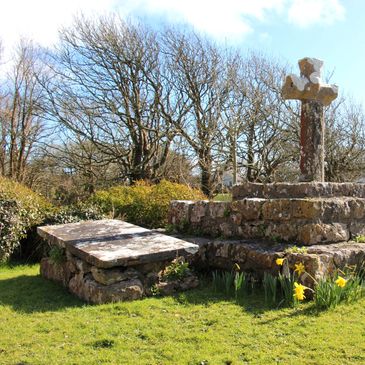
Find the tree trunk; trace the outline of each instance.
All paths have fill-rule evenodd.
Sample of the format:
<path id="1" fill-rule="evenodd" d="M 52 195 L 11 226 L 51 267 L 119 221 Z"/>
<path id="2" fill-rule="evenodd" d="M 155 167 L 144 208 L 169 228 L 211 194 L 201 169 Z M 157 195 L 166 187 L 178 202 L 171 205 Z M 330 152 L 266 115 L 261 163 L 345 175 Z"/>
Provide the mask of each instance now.
<path id="1" fill-rule="evenodd" d="M 255 125 L 252 121 L 249 125 L 249 132 L 247 144 L 247 180 L 250 181 L 254 181 L 253 171 L 254 157 L 253 146 L 254 142 L 255 130 Z"/>

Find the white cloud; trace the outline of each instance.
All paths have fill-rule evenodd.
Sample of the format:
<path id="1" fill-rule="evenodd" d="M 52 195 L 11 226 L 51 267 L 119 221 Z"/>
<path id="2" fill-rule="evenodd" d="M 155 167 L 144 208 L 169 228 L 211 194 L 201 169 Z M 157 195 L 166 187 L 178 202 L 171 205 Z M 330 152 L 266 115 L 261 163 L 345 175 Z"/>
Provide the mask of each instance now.
<path id="1" fill-rule="evenodd" d="M 344 18 L 345 14 L 345 10 L 338 0 L 294 0 L 291 5 L 288 12 L 288 18 L 290 22 L 301 27 L 306 27 L 315 24 L 321 24 L 328 25 L 333 23 Z"/>
<path id="2" fill-rule="evenodd" d="M 196 29 L 207 33 L 217 38 L 226 37 L 243 37 L 253 31 L 252 20 L 264 20 L 266 14 L 270 12 L 279 12 L 283 7 L 285 0 L 258 0 L 254 1 L 244 0 L 175 0 L 140 0 L 128 5 L 131 13 L 137 14 L 142 11 L 144 14 L 159 15 L 163 15 L 171 21 L 187 23 L 192 25 Z"/>
<path id="3" fill-rule="evenodd" d="M 20 37 L 31 38 L 42 45 L 46 46 L 51 44 L 57 40 L 58 30 L 61 26 L 69 24 L 72 20 L 74 15 L 82 11 L 87 14 L 99 14 L 112 8 L 113 0 L 63 0 L 59 1 L 45 0 L 10 0 L 3 3 L 0 15 L 0 38 L 8 54 L 10 49 L 17 43 Z"/>
<path id="4" fill-rule="evenodd" d="M 49 45 L 56 41 L 58 29 L 62 26 L 67 26 L 72 20 L 73 16 L 80 12 L 97 15 L 116 10 L 123 16 L 133 15 L 142 16 L 150 16 L 175 22 L 189 23 L 199 30 L 207 33 L 217 38 L 237 39 L 242 38 L 253 32 L 257 22 L 275 21 L 275 15 L 280 15 L 281 19 L 285 18 L 290 22 L 299 26 L 305 26 L 317 23 L 329 24 L 344 17 L 344 9 L 338 0 L 58 0 L 5 0 L 0 13 L 0 37 L 7 52 L 15 45 L 21 36 L 31 38 L 43 45 Z"/>

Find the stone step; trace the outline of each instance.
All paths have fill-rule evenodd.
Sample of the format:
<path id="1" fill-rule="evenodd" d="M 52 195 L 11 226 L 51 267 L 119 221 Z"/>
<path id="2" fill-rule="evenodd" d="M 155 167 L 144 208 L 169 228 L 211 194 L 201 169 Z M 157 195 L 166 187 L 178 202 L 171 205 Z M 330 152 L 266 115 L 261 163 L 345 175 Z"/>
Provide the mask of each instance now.
<path id="1" fill-rule="evenodd" d="M 352 241 L 333 244 L 321 245 L 315 245 L 307 247 L 298 247 L 287 244 L 276 244 L 263 240 L 231 240 L 213 239 L 198 237 L 190 237 L 178 236 L 199 245 L 199 252 L 196 256 L 195 265 L 210 270 L 214 269 L 233 270 L 238 263 L 241 271 L 250 272 L 255 276 L 262 278 L 265 272 L 276 275 L 283 270 L 282 266 L 277 265 L 276 258 L 284 258 L 285 266 L 292 271 L 295 269 L 295 264 L 301 263 L 305 266 L 306 272 L 301 279 L 304 284 L 310 287 L 314 285 L 313 279 L 318 280 L 332 275 L 338 270 L 345 270 L 352 267 L 362 267 L 365 263 L 365 243 L 357 243 Z"/>
<path id="2" fill-rule="evenodd" d="M 147 229 L 120 220 L 104 219 L 106 220 L 90 221 L 69 224 L 38 227 L 37 231 L 39 235 L 50 243 L 63 247 L 72 254 L 89 263 L 94 266 L 101 268 L 109 268 L 119 266 L 132 266 L 161 261 L 172 260 L 178 256 L 187 256 L 195 254 L 198 250 L 198 246 L 194 244 L 180 239 L 165 235 L 159 232 Z"/>
<path id="3" fill-rule="evenodd" d="M 200 234 L 216 237 L 222 236 L 228 238 L 253 238 L 279 240 L 290 242 L 296 242 L 302 245 L 308 245 L 341 242 L 365 234 L 365 199 L 354 197 L 316 197 L 312 198 L 277 198 L 273 199 L 253 198 L 247 198 L 231 202 L 197 201 L 174 201 L 170 202 L 169 223 L 182 232 L 189 233 L 196 232 Z"/>
<path id="4" fill-rule="evenodd" d="M 322 182 L 310 182 L 288 183 L 283 182 L 266 184 L 245 182 L 239 185 L 233 186 L 232 191 L 232 201 L 239 200 L 246 198 L 260 198 L 264 199 L 287 198 L 329 197 L 350 197 L 365 198 L 365 184 L 359 183 L 344 183 Z"/>

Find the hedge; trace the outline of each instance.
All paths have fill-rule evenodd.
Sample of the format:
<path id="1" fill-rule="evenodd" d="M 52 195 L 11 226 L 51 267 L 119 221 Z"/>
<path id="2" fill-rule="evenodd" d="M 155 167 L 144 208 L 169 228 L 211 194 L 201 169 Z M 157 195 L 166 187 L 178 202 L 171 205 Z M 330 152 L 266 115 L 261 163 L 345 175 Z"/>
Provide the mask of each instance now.
<path id="1" fill-rule="evenodd" d="M 20 245 L 21 240 L 26 236 L 28 230 L 37 225 L 42 223 L 53 207 L 42 197 L 23 185 L 2 177 L 0 177 L 0 261 L 6 261 L 10 256 Z"/>
<path id="2" fill-rule="evenodd" d="M 171 200 L 200 200 L 205 199 L 204 194 L 198 190 L 182 184 L 173 183 L 163 179 L 159 184 L 154 185 L 150 185 L 144 182 L 138 182 L 132 186 L 116 186 L 106 190 L 96 192 L 90 201 L 99 206 L 103 212 L 115 217 L 124 219 L 132 223 L 151 228 L 158 228 L 166 226 L 167 222 L 168 207 Z"/>

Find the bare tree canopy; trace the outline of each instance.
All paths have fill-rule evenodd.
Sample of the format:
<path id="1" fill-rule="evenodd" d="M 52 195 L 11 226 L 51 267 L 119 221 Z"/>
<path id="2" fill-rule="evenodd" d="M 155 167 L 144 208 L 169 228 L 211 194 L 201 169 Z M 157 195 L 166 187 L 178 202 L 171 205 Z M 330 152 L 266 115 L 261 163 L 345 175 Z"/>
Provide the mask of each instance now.
<path id="1" fill-rule="evenodd" d="M 138 24 L 126 23 L 115 16 L 92 21 L 80 17 L 73 27 L 62 31 L 60 47 L 53 55 L 53 64 L 54 78 L 46 86 L 48 93 L 48 112 L 50 117 L 58 123 L 60 127 L 66 127 L 69 136 L 82 136 L 95 145 L 102 154 L 104 160 L 117 163 L 122 171 L 132 182 L 139 179 L 155 179 L 157 171 L 166 161 L 175 132 L 170 121 L 179 117 L 179 110 L 173 105 L 174 101 L 169 99 L 169 90 L 165 85 L 162 70 L 163 66 L 159 59 L 159 46 L 154 32 Z M 165 106 L 162 114 L 161 104 Z"/>
<path id="2" fill-rule="evenodd" d="M 223 173 L 231 170 L 234 184 L 240 179 L 259 182 L 292 181 L 298 177 L 299 157 L 299 110 L 297 102 L 282 100 L 281 89 L 284 75 L 288 73 L 288 67 L 280 61 L 256 52 L 243 53 L 236 49 L 222 46 L 186 27 L 154 29 L 140 22 L 125 21 L 112 15 L 94 18 L 78 17 L 70 27 L 61 30 L 59 44 L 47 52 L 47 57 L 29 42 L 22 42 L 17 51 L 13 69 L 0 89 L 0 173 L 32 185 L 44 185 L 46 193 L 50 191 L 48 184 L 54 177 L 59 189 L 54 192 L 64 190 L 66 195 L 72 184 L 79 187 L 73 190 L 81 196 L 92 194 L 96 189 L 117 183 L 133 183 L 141 179 L 154 182 L 164 178 L 196 185 L 197 180 L 203 192 L 210 197 L 219 189 Z M 365 120 L 363 107 L 343 97 L 327 110 L 325 171 L 327 181 L 355 180 L 363 176 L 365 153 L 364 136 Z M 52 127 L 53 134 L 42 140 L 42 149 L 38 149 L 45 126 Z"/>
<path id="3" fill-rule="evenodd" d="M 2 175 L 15 179 L 22 182 L 25 178 L 27 163 L 36 144 L 39 140 L 41 136 L 43 124 L 43 118 L 42 107 L 44 91 L 38 81 L 38 77 L 43 71 L 43 67 L 38 49 L 29 41 L 22 40 L 19 45 L 16 51 L 14 65 L 12 69 L 7 76 L 1 92 L 0 103 L 0 120 L 1 124 L 0 133 L 0 171 Z"/>

